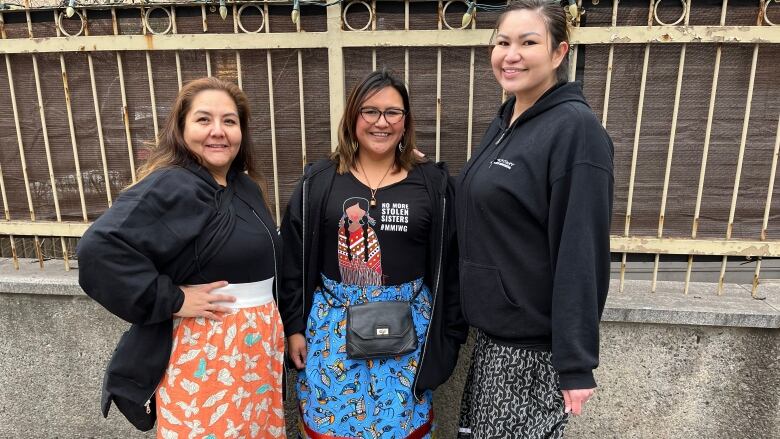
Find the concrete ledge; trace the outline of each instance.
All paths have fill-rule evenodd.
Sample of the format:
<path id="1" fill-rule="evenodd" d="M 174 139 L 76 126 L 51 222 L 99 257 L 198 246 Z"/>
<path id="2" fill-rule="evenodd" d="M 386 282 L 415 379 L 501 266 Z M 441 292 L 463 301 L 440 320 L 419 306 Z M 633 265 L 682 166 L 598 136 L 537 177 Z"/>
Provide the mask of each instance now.
<path id="1" fill-rule="evenodd" d="M 601 327 L 600 366 L 595 372 L 599 387 L 584 416 L 572 419 L 565 436 L 584 439 L 625 438 L 649 439 L 666 438 L 780 438 L 780 331 L 769 328 L 780 310 L 780 282 L 765 282 L 760 290 L 763 300 L 750 298 L 749 286 L 727 285 L 724 295 L 718 297 L 714 283 L 695 285 L 687 296 L 683 295 L 681 282 L 659 283 L 657 293 L 650 293 L 650 281 L 628 281 L 622 294 L 614 283 Z M 10 261 L 0 260 L 0 349 L 3 353 L 0 381 L 0 438 L 154 438 L 154 431 L 146 434 L 135 431 L 114 408 L 106 421 L 99 413 L 101 378 L 113 347 L 127 325 L 84 295 L 77 286 L 77 269 L 65 273 L 61 261 L 50 261 L 42 273 L 36 263 L 24 263 L 21 271 L 14 270 Z M 449 381 L 435 392 L 434 403 L 440 438 L 455 438 L 461 394 L 467 375 L 474 340 L 472 336 L 461 350 L 459 364 Z M 289 435 L 294 436 L 297 414 L 292 397 L 285 404 Z M 292 387 L 295 373 L 290 373 L 288 384 Z M 759 328 L 738 327 L 755 323 Z"/>
<path id="2" fill-rule="evenodd" d="M 44 261 L 44 269 L 41 269 L 37 260 L 19 259 L 20 269 L 16 270 L 11 259 L 0 258 L 0 293 L 66 296 L 85 296 L 78 284 L 78 276 L 77 261 L 71 261 L 71 271 L 65 271 L 64 264 L 61 260 Z"/>
<path id="3" fill-rule="evenodd" d="M 651 292 L 651 281 L 625 281 L 624 293 L 619 293 L 618 280 L 613 280 L 610 285 L 610 291 L 602 321 L 641 323 L 646 323 L 765 328 L 780 329 L 780 284 L 770 283 L 761 286 L 759 298 L 752 298 L 749 285 L 725 284 L 722 295 L 717 295 L 717 285 L 712 283 L 691 283 L 688 294 L 683 294 L 684 286 L 683 282 L 658 282 L 655 294 Z"/>
<path id="4" fill-rule="evenodd" d="M 683 282 L 659 281 L 655 293 L 651 293 L 651 282 L 644 280 L 625 280 L 624 292 L 619 292 L 618 280 L 612 280 L 602 321 L 617 322 L 764 328 L 775 329 L 780 328 L 780 283 L 768 282 L 760 287 L 760 298 L 752 298 L 749 285 L 726 284 L 722 295 L 717 295 L 717 286 L 712 283 L 691 282 L 688 295 L 683 294 Z M 46 261 L 44 270 L 40 269 L 37 261 L 20 260 L 20 270 L 15 270 L 11 260 L 0 258 L 0 293 L 66 296 L 84 296 L 77 282 L 78 272 L 76 261 L 72 262 L 71 271 L 65 271 L 62 261 Z"/>

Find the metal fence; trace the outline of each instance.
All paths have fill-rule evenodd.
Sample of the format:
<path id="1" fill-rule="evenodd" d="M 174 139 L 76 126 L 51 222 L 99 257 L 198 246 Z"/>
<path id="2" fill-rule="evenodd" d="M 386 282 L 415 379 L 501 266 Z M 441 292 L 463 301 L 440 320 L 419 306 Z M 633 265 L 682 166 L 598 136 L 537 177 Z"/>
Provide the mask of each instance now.
<path id="1" fill-rule="evenodd" d="M 62 258 L 67 271 L 79 235 L 109 206 L 124 186 L 136 180 L 135 168 L 144 158 L 144 147 L 154 139 L 176 93 L 184 81 L 211 74 L 235 81 L 250 97 L 254 113 L 252 133 L 259 155 L 258 164 L 266 176 L 277 222 L 304 163 L 327 155 L 334 144 L 346 90 L 368 72 L 384 65 L 400 72 L 409 84 L 421 148 L 457 172 L 469 156 L 504 96 L 491 76 L 487 48 L 502 1 L 348 1 L 172 2 L 111 0 L 19 3 L 0 0 L 0 155 L 0 182 L 5 218 L 0 224 L 0 256 L 11 257 L 18 267 L 19 258 Z M 615 141 L 616 195 L 611 250 L 621 255 L 620 288 L 624 285 L 626 267 L 633 257 L 653 257 L 652 291 L 664 261 L 687 256 L 686 294 L 695 258 L 721 260 L 717 291 L 722 291 L 731 257 L 755 260 L 753 295 L 759 287 L 762 257 L 780 257 L 779 205 L 773 202 L 780 135 L 780 88 L 777 84 L 780 53 L 780 5 L 773 1 L 684 0 L 680 1 L 626 0 L 579 0 L 569 11 L 573 28 L 570 78 L 582 81 L 587 98 Z"/>

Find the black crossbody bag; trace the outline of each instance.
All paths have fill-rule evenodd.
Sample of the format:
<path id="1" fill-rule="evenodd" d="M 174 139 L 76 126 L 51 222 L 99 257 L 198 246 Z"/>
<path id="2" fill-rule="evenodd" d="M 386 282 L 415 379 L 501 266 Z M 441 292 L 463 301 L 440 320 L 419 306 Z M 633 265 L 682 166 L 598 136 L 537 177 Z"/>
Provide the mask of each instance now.
<path id="1" fill-rule="evenodd" d="M 422 283 L 419 288 L 415 291 L 409 301 L 393 301 L 369 302 L 351 305 L 347 305 L 326 288 L 322 288 L 338 305 L 346 308 L 347 319 L 346 330 L 346 350 L 348 359 L 364 359 L 383 358 L 404 355 L 417 350 L 418 340 L 413 321 L 411 305 L 414 301 L 422 288 Z"/>

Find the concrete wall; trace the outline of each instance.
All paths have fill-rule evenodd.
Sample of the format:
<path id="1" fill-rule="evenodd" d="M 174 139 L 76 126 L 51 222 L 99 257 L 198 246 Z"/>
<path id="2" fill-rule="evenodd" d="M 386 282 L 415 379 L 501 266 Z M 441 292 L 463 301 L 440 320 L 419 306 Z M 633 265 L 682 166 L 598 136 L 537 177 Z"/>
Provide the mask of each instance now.
<path id="1" fill-rule="evenodd" d="M 762 300 L 753 300 L 742 286 L 730 285 L 722 298 L 712 295 L 712 284 L 697 285 L 686 298 L 671 284 L 660 284 L 658 293 L 648 294 L 646 282 L 629 283 L 625 293 L 612 293 L 601 332 L 601 365 L 596 374 L 600 387 L 586 409 L 586 415 L 571 421 L 567 437 L 583 438 L 780 438 L 780 329 L 780 286 L 762 288 Z M 75 284 L 75 273 L 63 273 L 61 267 L 51 267 L 43 273 L 35 270 L 18 273 L 0 265 L 0 351 L 0 438 L 141 438 L 154 436 L 137 432 L 114 410 L 106 421 L 99 413 L 99 389 L 104 368 L 114 344 L 126 325 L 81 294 Z M 435 395 L 440 438 L 454 438 L 461 391 L 465 378 L 471 346 L 470 342 L 452 379 Z"/>

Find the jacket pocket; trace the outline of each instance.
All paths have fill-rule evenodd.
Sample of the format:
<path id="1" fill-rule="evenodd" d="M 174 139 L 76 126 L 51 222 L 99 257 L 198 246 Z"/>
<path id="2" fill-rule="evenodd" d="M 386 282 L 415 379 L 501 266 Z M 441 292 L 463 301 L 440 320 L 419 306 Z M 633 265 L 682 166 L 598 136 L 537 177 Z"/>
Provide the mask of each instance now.
<path id="1" fill-rule="evenodd" d="M 507 338 L 514 338 L 520 336 L 525 313 L 521 306 L 512 301 L 507 295 L 502 282 L 499 270 L 493 266 L 478 264 L 465 260 L 461 265 L 460 276 L 461 300 L 464 316 L 470 325 L 480 329 L 491 335 Z"/>

